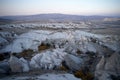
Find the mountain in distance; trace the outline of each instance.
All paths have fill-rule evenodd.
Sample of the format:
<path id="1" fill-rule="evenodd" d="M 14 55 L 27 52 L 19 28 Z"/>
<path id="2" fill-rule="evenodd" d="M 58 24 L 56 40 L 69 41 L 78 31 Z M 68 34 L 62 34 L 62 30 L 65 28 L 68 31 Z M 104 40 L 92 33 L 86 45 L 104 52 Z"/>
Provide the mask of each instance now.
<path id="1" fill-rule="evenodd" d="M 76 15 L 62 14 L 57 13 L 59 14 L 55 13 L 52 13 L 54 14 L 44 14 L 30 15 L 15 16 L 1 16 L 0 18 L 0 22 L 2 19 L 3 23 L 4 21 L 7 22 L 9 21 L 12 22 L 10 21 L 15 22 L 67 22 L 71 21 L 72 22 L 83 21 L 96 20 L 96 21 L 99 20 L 103 20 L 105 18 L 113 18 L 109 16 L 100 16 L 94 15 L 96 16 L 92 15 L 94 16 L 90 16 Z"/>

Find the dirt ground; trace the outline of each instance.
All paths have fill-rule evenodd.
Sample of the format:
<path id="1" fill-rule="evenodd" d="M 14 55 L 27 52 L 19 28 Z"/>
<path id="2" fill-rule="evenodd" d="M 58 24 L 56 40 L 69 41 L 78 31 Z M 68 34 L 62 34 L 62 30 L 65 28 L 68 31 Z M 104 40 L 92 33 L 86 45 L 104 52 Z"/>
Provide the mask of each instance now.
<path id="1" fill-rule="evenodd" d="M 89 32 L 97 34 L 102 34 L 105 35 L 103 34 L 108 35 L 120 35 L 120 28 L 102 28 L 104 29 L 100 28 L 102 29 L 93 29 Z"/>

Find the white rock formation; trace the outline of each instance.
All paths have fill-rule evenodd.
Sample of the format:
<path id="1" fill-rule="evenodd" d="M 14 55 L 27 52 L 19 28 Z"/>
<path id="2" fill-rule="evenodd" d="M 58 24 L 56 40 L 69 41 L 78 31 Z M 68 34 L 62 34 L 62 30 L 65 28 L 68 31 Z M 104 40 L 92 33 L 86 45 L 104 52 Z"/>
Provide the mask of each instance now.
<path id="1" fill-rule="evenodd" d="M 74 31 L 65 31 L 59 32 L 55 31 L 35 30 L 36 31 L 31 31 L 27 33 L 25 33 L 17 37 L 17 39 L 12 42 L 14 43 L 12 43 L 4 48 L 5 49 L 0 50 L 0 52 L 21 52 L 26 49 L 29 49 L 38 50 L 38 46 L 44 41 L 49 40 L 47 41 L 52 40 L 56 41 L 55 42 L 60 39 L 61 40 L 65 41 L 66 40 L 73 44 L 79 46 L 77 45 L 82 45 L 80 46 L 85 48 L 83 49 L 87 51 L 88 50 L 90 50 L 96 52 L 94 46 L 84 44 L 85 42 L 89 42 L 91 37 L 94 39 L 94 38 L 100 41 L 101 39 L 101 41 L 106 39 L 106 36 L 98 35 L 90 33 L 83 31 L 78 30 Z M 80 42 L 80 44 L 76 43 L 76 41 Z M 115 47 L 118 45 L 113 46 Z M 57 44 L 58 46 L 60 45 L 58 44 Z M 91 47 L 86 47 L 89 46 Z M 62 43 L 61 41 L 60 43 Z M 113 42 L 112 44 L 114 44 Z"/>
<path id="2" fill-rule="evenodd" d="M 63 49 L 55 49 L 52 51 L 47 51 L 40 53 L 39 53 L 32 58 L 30 64 L 31 67 L 34 68 L 39 68 L 50 69 L 54 69 L 52 68 L 57 67 L 61 65 L 61 62 L 64 60 L 64 56 L 68 53 L 63 52 Z"/>
<path id="3" fill-rule="evenodd" d="M 20 60 L 16 57 L 12 55 L 11 56 L 9 61 L 10 67 L 12 72 L 22 72 L 22 65 Z"/>
<path id="4" fill-rule="evenodd" d="M 83 59 L 82 59 L 70 54 L 67 54 L 65 57 L 65 61 L 67 66 L 72 70 L 78 70 L 82 68 L 84 64 L 84 63 Z"/>
<path id="5" fill-rule="evenodd" d="M 8 41 L 0 36 L 0 49 L 3 48 L 4 45 L 8 44 Z"/>
<path id="6" fill-rule="evenodd" d="M 9 64 L 8 62 L 4 60 L 5 61 L 0 61 L 0 74 L 5 73 L 9 73 L 10 69 Z"/>
<path id="7" fill-rule="evenodd" d="M 114 53 L 109 57 L 108 58 L 102 57 L 99 63 L 97 64 L 95 73 L 95 77 L 99 80 L 112 80 L 112 79 L 111 75 L 117 78 L 119 75 L 120 77 L 120 53 L 116 52 L 117 53 Z"/>
<path id="8" fill-rule="evenodd" d="M 1 79 L 0 80 L 32 80 L 30 79 L 35 80 L 83 80 L 79 78 L 76 78 L 74 75 L 66 73 L 62 74 L 52 74 L 54 73 L 50 74 L 52 73 L 46 73 L 48 74 L 44 74 L 39 76 L 17 76 L 13 77 L 15 76 L 11 77 L 5 77 Z"/>
<path id="9" fill-rule="evenodd" d="M 107 71 L 108 71 L 109 74 L 115 75 L 117 75 L 115 76 L 120 75 L 120 55 L 117 51 L 116 53 L 113 53 L 111 57 L 106 60 L 105 68 L 103 68 Z"/>
<path id="10" fill-rule="evenodd" d="M 105 63 L 106 61 L 104 56 L 102 56 L 101 60 L 99 62 L 96 67 L 96 70 L 104 70 Z"/>
<path id="11" fill-rule="evenodd" d="M 22 71 L 24 72 L 28 72 L 29 70 L 29 68 L 28 61 L 23 58 L 18 59 L 21 61 L 22 67 Z"/>

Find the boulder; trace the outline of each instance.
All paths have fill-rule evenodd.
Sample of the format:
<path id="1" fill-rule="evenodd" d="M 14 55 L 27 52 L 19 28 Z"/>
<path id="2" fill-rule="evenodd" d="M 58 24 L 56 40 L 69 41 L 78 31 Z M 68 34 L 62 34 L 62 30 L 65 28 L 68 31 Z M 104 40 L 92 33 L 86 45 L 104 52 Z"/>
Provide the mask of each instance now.
<path id="1" fill-rule="evenodd" d="M 23 58 L 18 59 L 21 61 L 22 67 L 22 71 L 24 72 L 28 72 L 29 70 L 29 68 L 28 61 Z"/>
<path id="2" fill-rule="evenodd" d="M 69 69 L 74 70 L 72 71 L 78 70 L 82 68 L 84 63 L 83 59 L 82 59 L 70 54 L 68 54 L 65 56 L 65 60 L 66 64 L 69 68 Z"/>
<path id="3" fill-rule="evenodd" d="M 106 61 L 105 62 L 105 57 L 103 55 L 101 59 L 99 62 L 96 67 L 96 69 L 97 71 L 102 70 L 104 70 L 105 63 Z"/>
<path id="4" fill-rule="evenodd" d="M 104 72 L 100 78 L 99 76 L 99 80 L 113 80 L 110 75 L 106 72 Z"/>
<path id="5" fill-rule="evenodd" d="M 52 50 L 44 51 L 42 52 L 37 54 L 33 57 L 31 59 L 30 63 L 30 67 L 34 69 L 35 68 L 48 69 L 54 69 L 59 67 L 64 59 L 64 56 L 68 53 L 64 52 L 63 53 L 63 49 L 54 49 L 51 51 Z"/>
<path id="6" fill-rule="evenodd" d="M 12 72 L 22 72 L 22 65 L 20 60 L 16 57 L 12 55 L 11 56 L 9 61 L 10 67 Z"/>
<path id="7" fill-rule="evenodd" d="M 9 73 L 10 69 L 9 64 L 7 61 L 4 61 L 0 62 L 0 74 L 5 73 Z"/>
<path id="8" fill-rule="evenodd" d="M 97 78 L 99 80 L 114 80 L 111 78 L 114 78 L 120 80 L 118 79 L 120 75 L 120 55 L 117 51 L 116 53 L 113 53 L 110 57 L 104 58 L 106 57 L 102 57 L 98 64 L 97 63 L 95 74 L 95 78 Z"/>
<path id="9" fill-rule="evenodd" d="M 118 76 L 116 75 L 120 75 L 120 54 L 116 52 L 117 53 L 113 53 L 111 57 L 106 60 L 105 69 L 105 70 L 109 72 L 110 74 Z"/>

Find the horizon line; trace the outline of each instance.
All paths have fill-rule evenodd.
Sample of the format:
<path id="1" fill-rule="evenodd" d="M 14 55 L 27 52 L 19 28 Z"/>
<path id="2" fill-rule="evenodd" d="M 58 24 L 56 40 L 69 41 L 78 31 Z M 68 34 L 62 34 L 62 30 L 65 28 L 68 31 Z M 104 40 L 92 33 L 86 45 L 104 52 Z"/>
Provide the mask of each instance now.
<path id="1" fill-rule="evenodd" d="M 57 14 L 66 15 L 70 15 L 83 16 L 112 16 L 115 17 L 113 16 L 120 17 L 120 14 L 116 15 L 112 14 L 113 15 L 108 14 L 110 15 L 102 14 L 103 15 L 97 14 L 92 14 L 94 15 L 90 14 L 89 15 L 85 14 L 75 14 L 63 13 L 39 13 L 35 14 L 23 14 L 19 15 L 21 14 L 15 15 L 3 15 L 1 16 L 0 14 L 0 17 L 13 17 L 17 16 L 15 17 L 20 16 L 31 16 L 44 14 Z"/>

